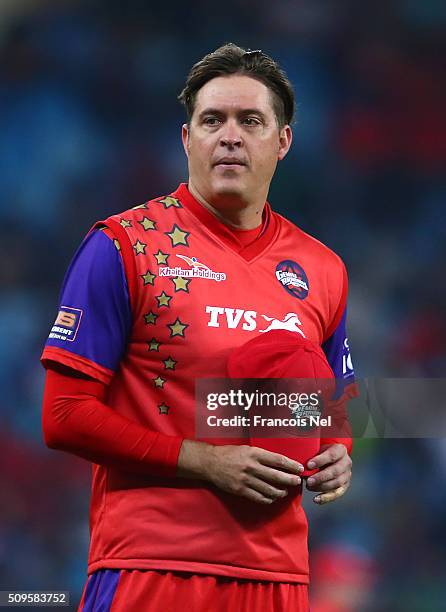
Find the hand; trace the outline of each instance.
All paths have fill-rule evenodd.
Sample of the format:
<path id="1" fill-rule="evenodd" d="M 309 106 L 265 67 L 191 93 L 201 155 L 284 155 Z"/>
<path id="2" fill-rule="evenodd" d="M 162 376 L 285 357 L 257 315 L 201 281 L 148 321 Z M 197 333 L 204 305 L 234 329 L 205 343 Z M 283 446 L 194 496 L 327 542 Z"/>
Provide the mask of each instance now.
<path id="1" fill-rule="evenodd" d="M 191 474 L 190 468 L 195 472 L 195 476 L 209 481 L 222 490 L 261 504 L 269 504 L 288 495 L 288 487 L 301 485 L 301 478 L 299 474 L 305 469 L 301 464 L 285 456 L 259 448 L 246 445 L 230 445 L 214 446 L 185 440 L 180 451 L 178 476 L 187 476 Z"/>
<path id="2" fill-rule="evenodd" d="M 335 500 L 344 495 L 350 485 L 352 473 L 352 461 L 347 451 L 346 447 L 342 444 L 332 444 L 321 448 L 322 452 L 310 460 L 307 464 L 308 469 L 320 468 L 318 472 L 307 479 L 307 489 L 311 491 L 317 491 L 322 493 L 314 497 L 313 501 L 321 505 Z"/>

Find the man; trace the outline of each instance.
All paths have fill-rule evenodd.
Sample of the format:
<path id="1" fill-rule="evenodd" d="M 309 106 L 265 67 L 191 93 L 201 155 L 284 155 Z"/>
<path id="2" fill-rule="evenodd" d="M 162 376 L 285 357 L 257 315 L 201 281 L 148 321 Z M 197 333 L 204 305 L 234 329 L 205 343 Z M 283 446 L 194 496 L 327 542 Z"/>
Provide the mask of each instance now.
<path id="1" fill-rule="evenodd" d="M 306 486 L 319 493 L 314 500 L 322 504 L 343 494 L 351 481 L 350 441 L 322 440 L 321 450 L 306 466 L 282 454 L 251 446 L 243 440 L 214 444 L 194 440 L 194 380 L 225 376 L 228 358 L 233 350 L 272 327 L 295 325 L 307 341 L 322 346 L 335 374 L 349 381 L 352 375 L 345 332 L 346 276 L 340 257 L 272 211 L 266 199 L 277 162 L 285 157 L 291 145 L 294 98 L 291 84 L 274 61 L 259 51 L 246 51 L 229 43 L 204 58 L 193 67 L 180 98 L 186 108 L 188 119 L 181 132 L 189 167 L 189 180 L 171 194 L 147 202 L 96 225 L 79 248 L 65 279 L 59 313 L 41 358 L 48 371 L 42 419 L 47 446 L 71 452 L 94 462 L 90 520 L 91 540 L 87 581 L 80 610 L 173 610 L 183 603 L 193 610 L 308 610 L 307 524 L 300 503 L 303 470 L 320 468 Z"/>

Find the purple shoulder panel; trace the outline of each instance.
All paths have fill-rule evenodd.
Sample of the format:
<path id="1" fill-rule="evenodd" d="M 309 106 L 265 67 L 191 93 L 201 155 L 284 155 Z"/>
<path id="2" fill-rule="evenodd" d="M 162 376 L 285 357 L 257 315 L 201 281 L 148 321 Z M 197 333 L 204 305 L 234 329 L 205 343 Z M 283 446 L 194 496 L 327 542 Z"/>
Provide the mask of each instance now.
<path id="1" fill-rule="evenodd" d="M 115 371 L 125 351 L 132 323 L 132 317 L 126 278 L 121 257 L 111 239 L 99 230 L 89 233 L 77 251 L 67 271 L 62 288 L 58 315 L 49 335 L 46 346 L 62 348 L 85 358 L 101 366 Z"/>
<path id="2" fill-rule="evenodd" d="M 348 339 L 346 333 L 346 317 L 347 311 L 345 310 L 342 317 L 335 331 L 325 343 L 323 343 L 322 348 L 333 371 L 337 380 L 336 397 L 340 397 L 346 386 L 354 382 L 355 378 L 354 370 L 349 347 Z"/>

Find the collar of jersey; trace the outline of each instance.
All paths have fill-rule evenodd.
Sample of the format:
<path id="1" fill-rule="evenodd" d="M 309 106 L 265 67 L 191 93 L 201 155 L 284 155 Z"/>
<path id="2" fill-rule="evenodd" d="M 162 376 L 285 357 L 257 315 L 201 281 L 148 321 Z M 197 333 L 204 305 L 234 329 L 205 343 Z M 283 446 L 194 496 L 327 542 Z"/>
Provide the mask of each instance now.
<path id="1" fill-rule="evenodd" d="M 212 233 L 217 237 L 226 245 L 247 261 L 251 261 L 263 252 L 269 245 L 275 237 L 278 224 L 276 216 L 273 212 L 268 202 L 266 202 L 262 216 L 263 221 L 262 225 L 262 229 L 257 239 L 252 243 L 245 247 L 242 244 L 238 239 L 235 233 L 207 209 L 197 200 L 191 194 L 186 183 L 182 183 L 172 195 L 180 200 L 183 205 L 187 209 Z"/>

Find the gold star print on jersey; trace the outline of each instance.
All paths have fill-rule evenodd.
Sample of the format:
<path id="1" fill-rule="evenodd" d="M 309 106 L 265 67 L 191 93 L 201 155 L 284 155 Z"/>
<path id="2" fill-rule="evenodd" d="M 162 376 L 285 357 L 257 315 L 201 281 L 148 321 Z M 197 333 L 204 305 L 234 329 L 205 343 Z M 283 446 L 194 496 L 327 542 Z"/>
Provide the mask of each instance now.
<path id="1" fill-rule="evenodd" d="M 163 361 L 165 369 L 175 370 L 175 367 L 177 363 L 170 355 L 166 360 Z"/>
<path id="2" fill-rule="evenodd" d="M 121 219 L 120 224 L 123 228 L 128 228 L 132 227 L 132 222 L 129 220 L 125 219 Z"/>
<path id="3" fill-rule="evenodd" d="M 151 230 L 155 230 L 156 228 L 156 223 L 152 220 L 145 216 L 144 216 L 142 220 L 138 221 L 138 223 L 142 226 L 145 231 Z"/>
<path id="4" fill-rule="evenodd" d="M 182 207 L 180 201 L 176 198 L 171 196 L 167 196 L 157 200 L 157 202 L 161 203 L 167 209 L 171 207 L 181 208 Z"/>
<path id="5" fill-rule="evenodd" d="M 173 247 L 181 245 L 185 246 L 189 246 L 188 242 L 188 238 L 190 234 L 190 232 L 185 231 L 180 228 L 177 224 L 174 224 L 170 232 L 164 232 L 170 239 Z"/>
<path id="6" fill-rule="evenodd" d="M 161 342 L 158 341 L 154 338 L 152 338 L 148 344 L 148 350 L 150 351 L 154 351 L 159 352 L 159 347 L 161 346 Z"/>
<path id="7" fill-rule="evenodd" d="M 113 242 L 117 250 L 120 251 L 121 249 L 119 241 L 117 239 L 113 239 Z"/>
<path id="8" fill-rule="evenodd" d="M 168 413 L 170 409 L 170 407 L 163 403 L 158 405 L 159 413 L 159 414 L 163 414 L 168 415 Z"/>
<path id="9" fill-rule="evenodd" d="M 148 203 L 142 203 L 144 204 L 137 205 L 131 208 L 133 209 L 131 210 L 146 209 L 148 208 Z"/>
<path id="10" fill-rule="evenodd" d="M 178 317 L 177 318 L 173 323 L 167 325 L 167 326 L 171 331 L 170 336 L 171 338 L 176 336 L 185 337 L 184 330 L 190 325 L 182 323 Z"/>
<path id="11" fill-rule="evenodd" d="M 177 277 L 169 279 L 174 283 L 175 288 L 175 292 L 182 291 L 189 292 L 188 286 L 191 281 L 191 279 L 186 279 L 182 277 Z"/>
<path id="12" fill-rule="evenodd" d="M 173 297 L 167 294 L 163 291 L 159 296 L 155 296 L 158 302 L 158 307 L 160 308 L 164 306 L 165 307 L 169 307 L 169 303 L 172 298 Z"/>
<path id="13" fill-rule="evenodd" d="M 169 254 L 165 253 L 164 253 L 159 249 L 158 251 L 154 256 L 159 266 L 160 265 L 167 265 L 168 263 Z"/>
<path id="14" fill-rule="evenodd" d="M 155 387 L 159 388 L 163 388 L 163 387 L 165 383 L 167 381 L 159 376 L 153 379 L 153 380 Z"/>
<path id="15" fill-rule="evenodd" d="M 147 312 L 149 313 L 142 315 L 144 316 L 144 320 L 146 325 L 153 324 L 153 326 L 156 322 L 156 318 L 157 319 L 159 315 L 156 314 L 152 311 Z"/>
<path id="16" fill-rule="evenodd" d="M 145 250 L 147 246 L 148 245 L 142 242 L 138 239 L 133 246 L 133 248 L 135 251 L 136 255 L 145 254 Z"/>
<path id="17" fill-rule="evenodd" d="M 140 277 L 144 280 L 143 281 L 144 286 L 149 285 L 149 284 L 153 286 L 154 284 L 154 280 L 156 277 L 156 275 L 151 273 L 150 270 L 146 270 L 148 271 Z"/>

